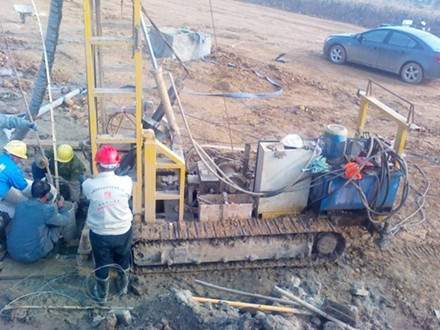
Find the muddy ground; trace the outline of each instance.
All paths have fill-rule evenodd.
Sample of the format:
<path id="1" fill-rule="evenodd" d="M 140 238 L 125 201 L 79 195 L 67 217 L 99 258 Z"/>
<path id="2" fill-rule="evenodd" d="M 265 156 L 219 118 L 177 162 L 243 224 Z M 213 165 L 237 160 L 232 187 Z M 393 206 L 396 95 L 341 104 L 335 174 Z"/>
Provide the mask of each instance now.
<path id="1" fill-rule="evenodd" d="M 205 1 L 164 1 L 152 0 L 144 5 L 157 26 L 185 26 L 211 34 L 216 51 L 213 57 L 218 63 L 195 61 L 185 64 L 192 75 L 185 78 L 184 71 L 175 61 L 162 60 L 162 66 L 184 81 L 184 90 L 181 96 L 194 136 L 198 142 L 242 147 L 247 141 L 255 146 L 258 139 L 278 139 L 289 133 L 297 133 L 307 137 L 317 137 L 329 123 L 343 124 L 353 135 L 360 101 L 356 95 L 358 89 L 365 90 L 369 77 L 415 104 L 415 120 L 422 130 L 410 134 L 406 148 L 406 160 L 423 168 L 431 185 L 424 204 L 424 214 L 416 213 L 414 220 L 425 219 L 417 226 L 401 230 L 382 251 L 365 230 L 347 229 L 347 250 L 337 262 L 317 267 L 301 269 L 291 268 L 213 271 L 194 274 L 160 274 L 136 277 L 134 290 L 125 298 L 113 298 L 109 306 L 134 306 L 132 329 L 258 328 L 271 329 L 307 328 L 316 329 L 324 326 L 319 319 L 287 317 L 289 323 L 263 315 L 240 314 L 225 307 L 195 306 L 170 289 L 188 289 L 195 295 L 243 300 L 247 299 L 201 288 L 192 281 L 197 278 L 234 288 L 270 295 L 274 285 L 290 287 L 293 276 L 299 277 L 303 295 L 318 302 L 326 297 L 339 302 L 349 302 L 357 306 L 360 317 L 358 327 L 362 329 L 437 329 L 439 324 L 433 311 L 440 308 L 439 286 L 440 253 L 438 226 L 439 180 L 436 174 L 439 169 L 440 115 L 438 111 L 440 80 L 417 86 L 404 85 L 396 76 L 351 65 L 341 66 L 332 65 L 322 56 L 322 44 L 330 33 L 363 31 L 361 27 L 228 0 L 212 4 L 216 35 L 214 37 L 209 4 Z M 0 305 L 4 306 L 18 297 L 29 294 L 14 305 L 90 305 L 83 276 L 77 274 L 71 266 L 66 266 L 65 271 L 54 277 L 14 279 L 0 281 Z M 82 19 L 82 1 L 66 0 L 53 76 L 55 97 L 61 93 L 61 88 L 86 87 Z M 35 310 L 20 309 L 5 313 L 0 322 L 3 328 L 19 329 L 44 328 L 48 329 L 111 328 L 115 321 L 105 311 L 57 310 Z M 28 17 L 25 24 L 20 24 L 19 17 L 11 5 L 3 5 L 1 17 L 4 29 L 26 92 L 30 95 L 41 55 L 41 44 L 35 19 Z M 69 107 L 61 107 L 56 109 L 57 135 L 59 140 L 83 140 L 87 138 L 87 111 L 85 97 L 77 97 Z M 22 98 L 13 75 L 4 42 L 0 46 L 1 77 L 0 106 L 3 112 L 23 112 Z M 282 95 L 268 99 L 229 99 L 192 96 L 188 91 L 211 92 L 271 92 L 275 88 L 254 75 L 251 70 L 264 74 L 284 86 Z M 391 139 L 395 133 L 394 125 L 372 110 L 366 124 L 373 131 Z M 112 21 L 130 17 L 128 2 L 106 1 L 105 17 Z M 411 181 L 417 190 L 424 191 L 425 179 L 415 168 L 411 167 Z M 37 120 L 42 138 L 50 138 L 49 116 Z M 415 210 L 414 190 L 408 204 L 395 221 L 403 219 Z M 404 115 L 406 110 L 400 102 L 381 94 L 381 98 Z M 48 11 L 48 1 L 36 0 L 45 27 Z M 349 292 L 353 285 L 366 288 L 367 296 L 354 298 Z M 113 53 L 111 59 L 118 63 L 127 63 L 127 57 Z M 109 79 L 115 84 L 122 83 L 123 78 L 110 74 Z M 147 66 L 144 71 L 148 85 L 153 82 Z M 153 93 L 147 98 L 157 106 L 157 96 Z M 286 63 L 274 61 L 283 52 Z M 188 135 L 182 127 L 182 135 Z"/>

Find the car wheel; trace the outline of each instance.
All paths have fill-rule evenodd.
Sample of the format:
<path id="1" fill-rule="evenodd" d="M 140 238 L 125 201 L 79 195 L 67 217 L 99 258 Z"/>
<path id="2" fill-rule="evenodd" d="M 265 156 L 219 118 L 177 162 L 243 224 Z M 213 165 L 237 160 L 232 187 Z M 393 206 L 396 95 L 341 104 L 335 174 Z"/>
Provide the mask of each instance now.
<path id="1" fill-rule="evenodd" d="M 402 80 L 407 83 L 412 84 L 416 84 L 420 83 L 423 79 L 423 70 L 420 65 L 414 62 L 411 62 L 406 64 L 401 68 L 400 75 Z"/>
<path id="2" fill-rule="evenodd" d="M 338 44 L 331 46 L 328 53 L 328 57 L 329 61 L 335 64 L 344 64 L 346 60 L 346 52 L 343 46 L 342 46 Z"/>

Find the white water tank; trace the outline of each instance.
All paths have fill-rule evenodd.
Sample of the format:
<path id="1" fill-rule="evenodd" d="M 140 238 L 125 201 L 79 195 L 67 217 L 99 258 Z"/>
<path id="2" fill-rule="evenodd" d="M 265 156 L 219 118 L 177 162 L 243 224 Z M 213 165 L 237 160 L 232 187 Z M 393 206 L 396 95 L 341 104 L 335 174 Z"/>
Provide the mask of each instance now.
<path id="1" fill-rule="evenodd" d="M 254 191 L 274 191 L 290 185 L 297 180 L 301 182 L 286 190 L 292 190 L 284 192 L 272 197 L 258 198 L 257 214 L 263 218 L 269 218 L 289 214 L 297 214 L 302 212 L 307 205 L 310 188 L 311 177 L 309 172 L 303 171 L 313 156 L 313 150 L 301 148 L 285 148 L 282 144 L 277 141 L 260 141 L 258 147 L 257 160 L 255 176 Z M 286 154 L 282 157 L 273 150 L 276 148 Z"/>

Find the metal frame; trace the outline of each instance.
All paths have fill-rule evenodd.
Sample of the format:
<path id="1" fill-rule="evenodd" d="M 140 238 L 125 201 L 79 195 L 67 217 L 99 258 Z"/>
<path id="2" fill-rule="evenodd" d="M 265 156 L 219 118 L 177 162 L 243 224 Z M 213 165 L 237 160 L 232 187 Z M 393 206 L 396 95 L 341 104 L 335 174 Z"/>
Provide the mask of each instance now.
<path id="1" fill-rule="evenodd" d="M 145 184 L 144 189 L 144 203 L 145 207 L 144 218 L 144 222 L 154 222 L 156 215 L 156 201 L 161 200 L 179 200 L 179 211 L 178 220 L 181 225 L 183 221 L 184 209 L 185 168 L 185 160 L 179 156 L 166 146 L 157 140 L 155 139 L 154 130 L 144 130 L 144 180 Z M 169 169 L 178 171 L 179 179 L 179 190 L 178 194 L 160 192 L 156 188 L 156 175 L 158 169 Z M 158 154 L 162 154 L 166 157 L 164 161 L 158 163 Z"/>
<path id="2" fill-rule="evenodd" d="M 88 97 L 90 138 L 92 155 L 96 154 L 99 144 L 136 144 L 136 179 L 133 183 L 133 211 L 136 223 L 140 223 L 142 216 L 145 223 L 155 221 L 156 215 L 156 200 L 179 200 L 179 222 L 182 223 L 184 212 L 185 163 L 183 158 L 155 139 L 154 131 L 142 129 L 142 95 L 143 91 L 142 80 L 142 44 L 141 35 L 142 29 L 141 6 L 141 0 L 133 0 L 133 32 L 131 38 L 123 37 L 103 36 L 101 22 L 101 0 L 84 0 L 84 19 Z M 135 79 L 135 88 L 108 88 L 104 86 L 104 60 L 100 46 L 110 46 L 115 48 L 131 46 L 133 50 L 133 56 Z M 135 98 L 136 107 L 135 114 L 135 134 L 106 134 L 104 122 L 100 132 L 98 126 L 98 113 L 102 121 L 106 119 L 104 105 L 111 102 L 103 102 L 106 96 L 131 95 Z M 178 194 L 162 193 L 156 190 L 156 179 L 157 169 L 171 169 L 179 172 L 179 190 Z M 155 77 L 158 84 L 163 82 L 161 69 L 153 62 Z M 163 83 L 162 87 L 166 96 L 162 97 L 162 101 L 169 105 L 170 112 L 171 106 Z M 166 156 L 167 162 L 158 164 L 158 153 Z M 93 175 L 97 174 L 96 164 L 92 164 Z M 146 33 L 145 25 L 143 33 Z"/>
<path id="3" fill-rule="evenodd" d="M 99 144 L 123 144 L 132 143 L 136 144 L 136 152 L 137 156 L 136 167 L 136 180 L 133 185 L 133 211 L 136 223 L 140 221 L 142 210 L 142 199 L 138 197 L 142 195 L 143 180 L 142 171 L 142 148 L 143 144 L 142 127 L 142 60 L 141 62 L 142 44 L 140 39 L 141 23 L 141 0 L 133 0 L 133 33 L 131 38 L 120 38 L 109 36 L 102 36 L 101 17 L 101 0 L 84 0 L 83 4 L 84 12 L 85 44 L 88 93 L 89 123 L 91 148 L 92 156 L 96 153 Z M 106 119 L 103 99 L 107 96 L 115 96 L 122 94 L 134 95 L 136 105 L 135 118 L 135 131 L 134 135 L 115 135 L 105 134 L 104 129 L 101 133 L 98 129 L 98 107 L 101 107 L 99 112 L 102 119 Z M 103 58 L 100 46 L 110 46 L 115 48 L 130 45 L 133 47 L 133 57 L 135 73 L 135 86 L 134 90 L 121 89 L 104 87 Z M 93 175 L 97 174 L 96 164 L 92 164 Z"/>
<path id="4" fill-rule="evenodd" d="M 373 80 L 369 79 L 366 92 L 362 91 L 358 91 L 358 94 L 361 98 L 361 103 L 358 116 L 356 133 L 354 137 L 361 137 L 364 132 L 369 105 L 373 105 L 389 118 L 393 120 L 397 125 L 396 139 L 393 147 L 399 155 L 402 155 L 406 141 L 407 135 L 409 131 L 419 129 L 419 127 L 414 124 L 414 104 L 396 94 Z M 381 89 L 408 104 L 408 114 L 406 118 L 373 96 L 373 85 L 375 85 Z"/>

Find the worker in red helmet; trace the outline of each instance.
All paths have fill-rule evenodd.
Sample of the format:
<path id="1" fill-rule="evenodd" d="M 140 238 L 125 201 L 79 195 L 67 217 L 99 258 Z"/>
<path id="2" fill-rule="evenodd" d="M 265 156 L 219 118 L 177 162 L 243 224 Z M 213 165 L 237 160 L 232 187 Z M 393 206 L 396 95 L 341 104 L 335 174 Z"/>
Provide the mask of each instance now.
<path id="1" fill-rule="evenodd" d="M 97 177 L 85 180 L 82 185 L 84 194 L 90 202 L 86 222 L 90 229 L 90 241 L 95 264 L 95 280 L 94 293 L 96 300 L 100 303 L 106 303 L 109 289 L 109 268 L 116 263 L 118 270 L 118 275 L 116 282 L 119 296 L 128 292 L 131 249 L 132 227 L 133 216 L 129 204 L 132 193 L 132 179 L 127 176 L 116 176 L 115 171 L 120 161 L 120 156 L 118 151 L 110 145 L 104 145 L 97 152 L 94 159 L 98 169 Z"/>

